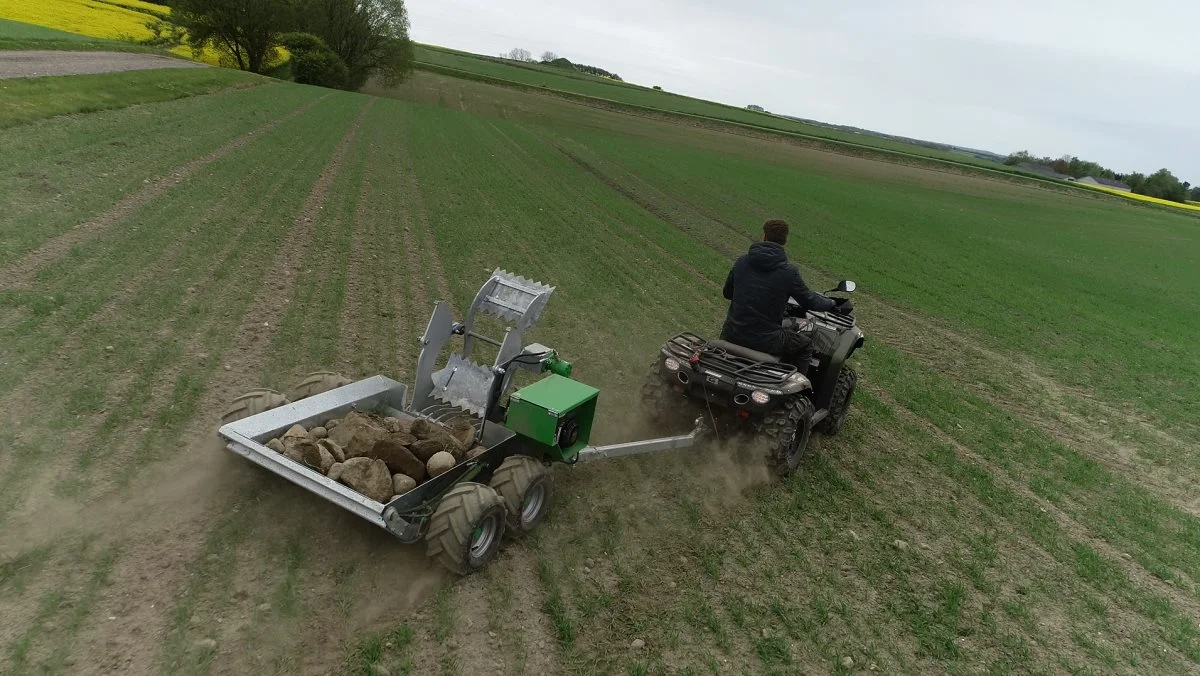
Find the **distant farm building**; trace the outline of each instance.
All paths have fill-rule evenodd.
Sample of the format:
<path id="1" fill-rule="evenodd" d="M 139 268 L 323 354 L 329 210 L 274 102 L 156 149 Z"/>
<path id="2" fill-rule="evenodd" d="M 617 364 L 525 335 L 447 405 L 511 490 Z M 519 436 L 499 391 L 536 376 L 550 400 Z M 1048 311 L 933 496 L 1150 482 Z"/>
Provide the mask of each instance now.
<path id="1" fill-rule="evenodd" d="M 755 104 L 745 106 L 748 110 L 756 112 L 766 112 L 763 107 Z"/>
<path id="2" fill-rule="evenodd" d="M 1069 175 L 1056 172 L 1049 166 L 1027 162 L 1016 164 L 1016 168 L 1024 172 L 1035 174 L 1048 178 L 1066 181 L 1074 180 Z"/>
<path id="3" fill-rule="evenodd" d="M 1112 179 L 1091 177 L 1091 176 L 1080 178 L 1076 181 L 1081 184 L 1090 185 L 1108 188 L 1126 192 L 1131 192 L 1131 187 L 1123 182 Z"/>

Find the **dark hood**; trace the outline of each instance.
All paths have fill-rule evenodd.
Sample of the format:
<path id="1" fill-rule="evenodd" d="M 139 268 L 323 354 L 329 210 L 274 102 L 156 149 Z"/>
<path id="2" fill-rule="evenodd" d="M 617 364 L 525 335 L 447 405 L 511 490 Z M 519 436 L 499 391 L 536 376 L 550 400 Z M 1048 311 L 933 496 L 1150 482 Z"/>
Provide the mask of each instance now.
<path id="1" fill-rule="evenodd" d="M 750 248 L 748 254 L 748 263 L 757 270 L 769 271 L 784 267 L 788 264 L 787 256 L 782 245 L 772 242 L 755 242 Z"/>

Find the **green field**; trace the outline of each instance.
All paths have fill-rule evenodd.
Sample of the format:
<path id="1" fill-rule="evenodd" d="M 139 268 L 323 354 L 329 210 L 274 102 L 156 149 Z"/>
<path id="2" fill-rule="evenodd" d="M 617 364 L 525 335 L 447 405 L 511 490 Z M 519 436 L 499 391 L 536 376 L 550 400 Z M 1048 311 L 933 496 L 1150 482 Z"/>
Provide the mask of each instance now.
<path id="1" fill-rule="evenodd" d="M 450 73 L 457 72 L 535 88 L 567 93 L 645 109 L 686 115 L 855 145 L 1005 171 L 1010 171 L 1002 165 L 963 154 L 869 135 L 851 133 L 730 105 L 725 105 L 629 83 L 611 80 L 539 64 L 525 64 L 420 44 L 416 49 L 418 67 L 429 65 Z"/>
<path id="2" fill-rule="evenodd" d="M 273 82 L 81 115 L 55 117 L 53 105 L 0 135 L 0 409 L 10 421 L 0 434 L 0 661 L 6 673 L 353 673 L 698 674 L 1071 672 L 1190 673 L 1200 668 L 1199 404 L 1191 392 L 1200 377 L 1199 219 L 1112 200 L 854 157 L 632 115 L 438 74 L 420 73 L 382 98 Z M 634 396 L 658 343 L 680 329 L 715 334 L 726 308 L 719 291 L 729 265 L 771 216 L 793 222 L 792 253 L 817 289 L 850 277 L 868 346 L 855 356 L 862 383 L 842 436 L 816 439 L 813 454 L 787 483 L 772 484 L 727 441 L 696 450 L 556 470 L 557 494 L 547 520 L 532 539 L 510 545 L 483 574 L 453 581 L 381 531 L 219 449 L 213 441 L 217 417 L 229 399 L 252 386 L 286 387 L 312 369 L 408 379 L 433 300 L 448 299 L 460 312 L 495 266 L 558 286 L 534 336 L 575 363 L 575 377 L 601 387 L 601 442 L 656 433 L 639 423 Z M 58 78 L 85 92 L 96 78 Z"/>
<path id="3" fill-rule="evenodd" d="M 262 83 L 264 78 L 235 70 L 215 68 L 180 68 L 98 74 L 87 78 L 65 77 L 24 78 L 4 80 L 0 87 L 0 128 L 22 124 L 52 116 L 100 111 L 140 104 L 166 101 L 215 92 L 223 89 L 252 87 Z"/>
<path id="4" fill-rule="evenodd" d="M 106 40 L 0 18 L 0 50 L 60 50 L 83 51 L 93 50 L 161 53 L 161 50 L 126 42 Z"/>

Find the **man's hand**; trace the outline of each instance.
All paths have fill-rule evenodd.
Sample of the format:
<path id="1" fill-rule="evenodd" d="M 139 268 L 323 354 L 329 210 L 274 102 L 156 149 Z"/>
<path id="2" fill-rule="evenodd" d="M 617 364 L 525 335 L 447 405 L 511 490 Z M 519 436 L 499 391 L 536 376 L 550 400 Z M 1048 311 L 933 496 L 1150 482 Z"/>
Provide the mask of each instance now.
<path id="1" fill-rule="evenodd" d="M 854 305 L 850 299 L 838 298 L 837 299 L 833 299 L 837 304 L 834 309 L 837 313 L 844 315 L 848 315 L 852 313 Z"/>

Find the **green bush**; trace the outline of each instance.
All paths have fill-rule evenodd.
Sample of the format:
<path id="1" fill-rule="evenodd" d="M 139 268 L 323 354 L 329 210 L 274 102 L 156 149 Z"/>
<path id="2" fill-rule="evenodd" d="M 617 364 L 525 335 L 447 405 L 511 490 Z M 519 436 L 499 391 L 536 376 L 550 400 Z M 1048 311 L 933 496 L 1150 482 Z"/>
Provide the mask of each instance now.
<path id="1" fill-rule="evenodd" d="M 287 33 L 279 36 L 279 42 L 291 55 L 290 69 L 295 82 L 305 84 L 344 89 L 348 87 L 349 73 L 347 66 L 319 37 L 308 33 Z"/>

